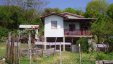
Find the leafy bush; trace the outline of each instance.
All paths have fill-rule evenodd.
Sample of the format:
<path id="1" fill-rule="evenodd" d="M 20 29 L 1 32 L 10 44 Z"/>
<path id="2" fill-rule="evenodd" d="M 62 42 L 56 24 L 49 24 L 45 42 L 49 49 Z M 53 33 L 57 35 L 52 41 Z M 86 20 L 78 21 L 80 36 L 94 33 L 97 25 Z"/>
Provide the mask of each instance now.
<path id="1" fill-rule="evenodd" d="M 105 42 L 107 42 L 109 45 L 109 47 L 107 51 L 110 52 L 112 52 L 113 50 L 113 37 L 108 38 Z"/>
<path id="2" fill-rule="evenodd" d="M 109 53 L 101 52 L 94 52 L 93 54 L 96 60 L 113 60 L 113 53 Z"/>
<path id="3" fill-rule="evenodd" d="M 89 45 L 88 44 L 88 39 L 86 38 L 80 38 L 77 42 L 78 45 L 80 42 L 81 46 L 81 50 L 84 52 L 88 52 Z"/>
<path id="4" fill-rule="evenodd" d="M 96 57 L 96 60 L 103 60 L 107 59 L 106 53 L 105 55 L 103 52 L 98 52 L 100 53 L 97 53 L 95 57 Z"/>
<path id="5" fill-rule="evenodd" d="M 4 40 L 4 36 L 5 38 L 8 34 L 8 32 L 9 30 L 5 28 L 1 27 L 0 28 L 0 41 L 3 41 Z"/>

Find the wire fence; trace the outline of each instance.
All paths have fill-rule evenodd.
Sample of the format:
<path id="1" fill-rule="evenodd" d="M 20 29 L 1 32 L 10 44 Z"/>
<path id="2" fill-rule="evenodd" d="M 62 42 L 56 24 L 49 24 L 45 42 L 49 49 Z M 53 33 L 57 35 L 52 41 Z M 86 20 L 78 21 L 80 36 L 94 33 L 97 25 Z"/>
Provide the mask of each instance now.
<path id="1" fill-rule="evenodd" d="M 60 52 L 58 52 L 53 55 L 47 56 L 43 56 L 33 55 L 32 58 L 32 64 L 95 64 L 95 58 L 92 57 L 94 56 L 90 54 L 92 53 L 82 53 L 81 58 L 81 63 L 80 60 L 80 54 L 78 53 L 74 53 L 67 51 L 63 52 L 62 53 L 61 58 L 59 53 Z M 29 62 L 29 57 L 25 56 L 23 56 L 22 58 L 21 56 L 20 63 L 20 64 L 25 63 L 23 64 L 28 64 Z"/>
<path id="2" fill-rule="evenodd" d="M 80 48 L 78 54 L 77 52 L 65 51 L 61 51 L 61 49 L 58 50 L 60 51 L 56 51 L 54 50 L 56 49 L 52 48 L 45 50 L 37 48 L 33 48 L 32 46 L 34 45 L 30 44 L 31 48 L 32 49 L 30 49 L 29 48 L 28 43 L 23 43 L 19 44 L 19 51 L 17 55 L 19 54 L 19 60 L 17 64 L 95 64 L 95 60 L 96 61 L 93 54 L 91 53 L 85 53 L 81 52 Z M 10 59 L 9 55 L 10 57 L 13 53 L 13 51 L 12 51 L 10 56 L 8 53 L 7 57 L 9 57 L 9 61 Z M 29 53 L 29 50 L 32 50 L 31 51 L 31 53 Z M 15 52 L 17 52 L 16 49 Z M 15 54 L 15 56 L 14 59 L 16 56 Z M 8 47 L 7 49 L 9 49 Z M 10 50 L 12 50 L 11 48 Z"/>

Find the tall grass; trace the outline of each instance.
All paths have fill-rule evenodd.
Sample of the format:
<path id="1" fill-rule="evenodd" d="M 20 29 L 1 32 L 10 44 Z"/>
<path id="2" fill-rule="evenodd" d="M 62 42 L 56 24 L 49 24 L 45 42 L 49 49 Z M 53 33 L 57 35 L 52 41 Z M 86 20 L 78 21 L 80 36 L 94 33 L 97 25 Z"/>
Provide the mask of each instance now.
<path id="1" fill-rule="evenodd" d="M 60 64 L 60 59 L 62 62 L 62 64 L 79 64 L 80 60 L 79 62 L 79 54 L 78 53 L 66 52 L 62 52 L 62 54 L 61 59 L 59 53 L 55 54 L 56 55 L 46 56 L 42 57 L 34 56 L 32 60 L 33 62 L 33 64 Z M 86 53 L 83 53 L 82 56 L 82 64 L 95 64 L 95 59 L 96 58 L 92 57 L 94 59 L 90 59 L 89 55 L 90 57 L 90 55 Z M 26 59 L 24 57 L 22 63 L 25 64 L 25 63 L 28 64 L 26 63 Z M 28 59 L 27 59 L 28 62 L 30 60 Z M 24 62 L 24 60 L 25 60 L 25 61 Z"/>
<path id="2" fill-rule="evenodd" d="M 80 60 L 79 53 L 75 53 L 69 52 L 65 51 L 67 52 L 62 52 L 62 55 L 60 59 L 60 54 L 58 53 L 55 54 L 50 56 L 42 56 L 44 57 L 41 56 L 33 55 L 32 60 L 32 64 L 59 64 L 61 60 L 62 62 L 62 64 L 79 64 L 80 62 Z M 89 53 L 81 53 L 82 61 L 81 59 L 82 63 L 83 64 L 95 64 L 95 61 L 98 60 L 113 60 L 113 53 L 109 53 L 97 52 L 91 52 Z M 5 43 L 0 43 L 0 57 L 5 57 L 6 51 L 6 47 Z M 25 56 L 21 57 L 20 58 L 20 64 L 29 64 L 29 58 Z M 22 44 L 21 47 L 22 48 L 27 47 L 27 45 L 26 44 Z"/>
<path id="3" fill-rule="evenodd" d="M 6 45 L 5 44 L 7 43 L 0 42 L 0 57 L 5 57 L 6 51 Z"/>

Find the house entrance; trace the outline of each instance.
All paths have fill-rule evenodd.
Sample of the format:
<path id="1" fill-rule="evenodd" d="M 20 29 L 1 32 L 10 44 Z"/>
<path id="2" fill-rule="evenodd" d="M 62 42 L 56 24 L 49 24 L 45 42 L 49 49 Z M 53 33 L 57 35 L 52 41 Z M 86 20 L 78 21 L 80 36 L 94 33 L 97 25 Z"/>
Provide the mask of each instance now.
<path id="1" fill-rule="evenodd" d="M 69 24 L 69 31 L 74 31 L 75 29 L 75 24 Z"/>

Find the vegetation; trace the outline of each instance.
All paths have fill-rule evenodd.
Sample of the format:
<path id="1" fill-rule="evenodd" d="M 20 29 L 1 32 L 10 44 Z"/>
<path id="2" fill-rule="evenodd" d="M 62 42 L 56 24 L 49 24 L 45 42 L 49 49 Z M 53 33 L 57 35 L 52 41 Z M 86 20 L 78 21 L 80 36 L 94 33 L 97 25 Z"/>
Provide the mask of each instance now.
<path id="1" fill-rule="evenodd" d="M 81 46 L 81 50 L 84 52 L 88 52 L 89 47 L 88 43 L 88 39 L 86 38 L 81 38 L 77 41 L 77 45 L 80 44 Z"/>
<path id="2" fill-rule="evenodd" d="M 47 8 L 45 9 L 43 14 L 48 14 L 52 12 L 59 13 L 63 12 L 58 8 Z"/>
<path id="3" fill-rule="evenodd" d="M 0 43 L 2 40 L 2 43 L 4 39 L 8 34 L 8 32 L 9 30 L 5 28 L 1 27 L 0 28 Z M 4 37 L 3 38 L 3 36 L 4 36 Z"/>
<path id="4" fill-rule="evenodd" d="M 0 43 L 0 58 L 3 57 L 5 57 L 6 50 L 6 46 L 5 43 L 1 42 L 3 43 Z"/>
<path id="5" fill-rule="evenodd" d="M 85 16 L 88 17 L 98 18 L 99 16 L 105 14 L 106 11 L 108 6 L 107 2 L 104 0 L 93 0 L 87 4 L 86 9 Z"/>
<path id="6" fill-rule="evenodd" d="M 113 18 L 113 3 L 109 5 L 107 11 L 107 15 L 111 18 Z"/>
<path id="7" fill-rule="evenodd" d="M 41 37 L 43 33 L 43 24 L 40 19 L 40 15 L 44 14 L 48 14 L 49 13 L 54 12 L 58 13 L 67 12 L 75 14 L 82 15 L 89 18 L 96 18 L 95 22 L 91 24 L 91 30 L 94 36 L 96 36 L 98 43 L 105 42 L 105 43 L 109 43 L 109 45 L 111 45 L 109 50 L 112 51 L 113 45 L 112 47 L 113 41 L 113 40 L 111 36 L 113 36 L 113 4 L 110 4 L 110 5 L 104 0 L 93 0 L 87 4 L 86 9 L 86 10 L 84 13 L 83 11 L 71 8 L 67 8 L 63 10 L 58 9 L 60 8 L 46 8 L 45 7 L 46 3 L 47 5 L 47 2 L 40 0 L 37 1 L 39 2 L 35 2 L 35 0 L 27 0 L 23 5 L 23 0 L 21 0 L 19 3 L 18 0 L 15 0 L 16 3 L 17 1 L 17 4 L 14 3 L 14 0 L 7 0 L 8 3 L 5 5 L 1 5 L 0 8 L 0 56 L 5 56 L 5 43 L 2 43 L 3 39 L 5 41 L 7 34 L 10 31 L 17 31 L 20 24 L 36 24 L 40 25 L 40 31 L 39 33 Z M 78 45 L 79 43 L 81 44 L 81 48 L 83 52 L 82 55 L 82 62 L 85 64 L 94 64 L 95 60 L 113 60 L 113 53 L 94 52 L 92 53 L 84 53 L 88 51 L 88 43 L 86 38 L 82 38 L 78 40 L 77 43 Z M 47 64 L 59 63 L 60 60 L 59 55 L 60 54 L 56 54 L 53 56 L 54 55 L 47 57 L 41 57 L 33 56 L 33 63 L 36 64 L 36 63 L 43 64 Z M 75 53 L 67 52 L 62 52 L 62 60 L 63 64 L 71 64 L 69 63 L 76 64 L 74 63 L 79 64 L 79 54 Z M 20 61 L 23 64 L 28 64 L 29 59 L 26 57 L 22 57 Z M 42 8 L 45 8 L 43 12 L 43 9 Z M 37 7 L 39 8 L 36 8 Z"/>
<path id="8" fill-rule="evenodd" d="M 18 25 L 23 24 L 36 24 L 40 25 L 40 34 L 43 34 L 43 25 L 41 21 L 40 20 L 40 16 L 41 14 L 45 14 L 53 12 L 59 13 L 63 12 L 67 12 L 80 15 L 84 15 L 86 17 L 90 17 L 97 18 L 97 21 L 93 23 L 91 29 L 93 33 L 93 34 L 97 36 L 97 34 L 99 38 L 101 36 L 99 35 L 106 33 L 104 36 L 104 38 L 107 34 L 108 36 L 113 34 L 110 33 L 112 33 L 112 29 L 107 30 L 110 26 L 111 28 L 113 24 L 112 20 L 113 20 L 112 18 L 113 14 L 112 10 L 113 8 L 112 6 L 113 4 L 110 4 L 110 5 L 104 0 L 93 0 L 87 4 L 86 9 L 86 11 L 84 12 L 80 10 L 71 8 L 67 8 L 63 10 L 61 10 L 58 8 L 45 8 L 44 11 L 45 12 L 40 12 L 40 15 L 39 13 L 40 9 L 45 7 L 46 6 L 47 2 L 48 1 L 42 1 L 40 0 L 36 2 L 35 0 L 29 1 L 31 0 L 26 0 L 26 1 L 24 4 L 23 1 L 19 1 L 19 3 L 18 0 L 13 1 L 11 0 L 7 0 L 7 2 L 6 6 L 0 6 L 0 26 L 9 30 L 16 30 L 18 29 Z M 17 3 L 14 4 L 14 2 L 17 2 Z M 5 36 L 3 35 L 1 35 L 0 33 L 1 36 Z M 24 5 L 19 5 L 22 4 Z M 39 8 L 36 8 L 37 7 Z M 4 31 L 3 32 L 4 34 Z"/>
<path id="9" fill-rule="evenodd" d="M 95 35 L 97 37 L 97 41 L 98 43 L 107 42 L 108 44 L 107 40 L 108 42 L 109 38 L 111 38 L 112 35 L 113 37 L 113 28 L 112 30 L 113 26 L 112 28 L 113 24 L 112 11 L 112 4 L 110 5 L 104 0 L 94 0 L 90 2 L 89 2 L 86 8 L 85 16 L 88 17 L 92 17 L 97 19 L 93 24 L 92 22 L 91 29 L 91 30 L 94 36 Z"/>
<path id="10" fill-rule="evenodd" d="M 62 52 L 62 57 L 61 55 L 62 58 L 60 58 L 60 54 L 58 53 L 54 54 L 56 55 L 45 56 L 41 57 L 43 56 L 33 55 L 32 58 L 32 64 L 51 64 L 58 63 L 59 64 L 60 60 L 62 59 L 62 64 L 76 64 L 74 63 L 79 64 L 80 60 L 79 53 L 75 53 L 64 51 L 66 52 Z M 82 51 L 81 55 L 82 63 L 85 64 L 95 64 L 95 61 L 98 60 L 113 60 L 113 53 L 109 53 L 99 52 L 95 52 L 83 53 Z M 0 57 L 5 57 L 6 47 L 5 43 L 0 43 Z M 20 56 L 20 64 L 29 64 L 29 58 L 25 56 Z M 27 47 L 26 48 L 28 47 L 24 44 L 21 44 L 21 48 Z"/>

